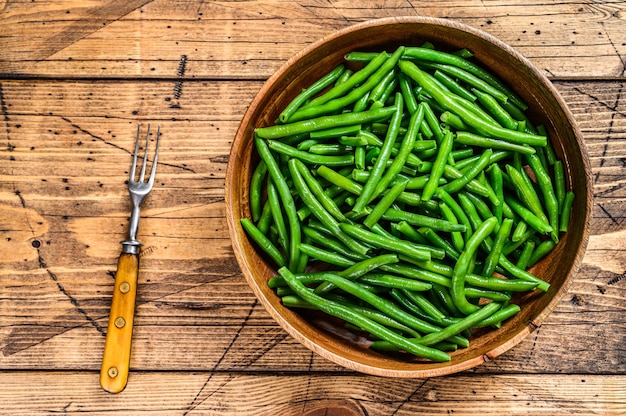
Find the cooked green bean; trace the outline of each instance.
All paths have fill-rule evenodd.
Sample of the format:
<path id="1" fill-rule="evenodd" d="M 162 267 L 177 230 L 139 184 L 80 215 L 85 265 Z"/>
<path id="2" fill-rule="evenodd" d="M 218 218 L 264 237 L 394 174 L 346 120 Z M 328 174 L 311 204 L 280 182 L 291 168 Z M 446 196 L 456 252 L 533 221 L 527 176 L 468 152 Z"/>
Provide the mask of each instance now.
<path id="1" fill-rule="evenodd" d="M 303 104 L 336 81 L 341 76 L 345 70 L 345 65 L 340 64 L 327 74 L 313 83 L 312 85 L 305 89 L 292 100 L 279 115 L 279 119 L 282 123 L 286 123 L 294 112 L 296 112 Z"/>
<path id="2" fill-rule="evenodd" d="M 526 270 L 556 246 L 560 232 L 567 230 L 571 215 L 573 193 L 567 191 L 564 163 L 558 159 L 541 123 L 536 128 L 525 113 L 526 105 L 490 73 L 457 54 L 440 52 L 426 42 L 421 48 L 399 46 L 393 53 L 355 52 L 345 57 L 355 63 L 340 65 L 297 95 L 281 113 L 275 124 L 255 129 L 254 139 L 260 162 L 249 175 L 250 220 L 243 218 L 241 223 L 252 244 L 279 268 L 279 274 L 267 282 L 287 307 L 315 309 L 343 319 L 347 329 L 369 332 L 373 339 L 372 348 L 407 352 L 443 361 L 443 352 L 419 347 L 422 342 L 451 349 L 467 346 L 471 327 L 498 326 L 521 309 L 510 302 L 521 298 L 513 293 L 550 289 L 550 284 Z"/>
<path id="3" fill-rule="evenodd" d="M 500 225 L 493 243 L 492 248 L 485 260 L 485 263 L 483 267 L 482 275 L 487 276 L 491 276 L 495 271 L 497 265 L 498 265 L 500 256 L 505 243 L 509 236 L 512 228 L 513 221 L 510 219 L 504 219 Z"/>
<path id="4" fill-rule="evenodd" d="M 466 231 L 466 226 L 462 224 L 458 224 L 445 220 L 402 210 L 390 208 L 383 214 L 382 218 L 391 221 L 399 222 L 400 221 L 405 221 L 412 225 L 422 227 L 427 227 L 435 230 L 447 232 L 459 231 L 462 232 Z"/>
<path id="5" fill-rule="evenodd" d="M 562 209 L 560 218 L 561 218 L 559 229 L 562 232 L 567 232 L 568 228 L 569 228 L 569 224 L 571 213 L 572 208 L 575 196 L 574 192 L 568 191 L 565 196 Z"/>
<path id="6" fill-rule="evenodd" d="M 347 113 L 335 115 L 329 115 L 290 123 L 259 128 L 255 129 L 255 134 L 259 137 L 265 139 L 279 139 L 290 136 L 303 133 L 309 133 L 314 131 L 323 130 L 333 127 L 346 126 L 358 124 L 364 124 L 376 121 L 386 120 L 396 111 L 396 107 L 383 107 L 356 113 Z"/>
<path id="7" fill-rule="evenodd" d="M 418 260 L 429 260 L 431 257 L 430 251 L 424 249 L 409 242 L 398 239 L 393 239 L 376 234 L 358 226 L 345 223 L 341 223 L 340 228 L 347 234 L 355 238 L 379 248 L 385 249 L 397 253 L 406 255 L 411 258 L 414 258 Z"/>
<path id="8" fill-rule="evenodd" d="M 433 164 L 428 181 L 423 190 L 421 199 L 424 201 L 429 201 L 435 193 L 438 187 L 439 180 L 442 176 L 445 168 L 448 157 L 452 148 L 454 137 L 451 131 L 447 131 L 442 138 L 435 161 Z"/>
<path id="9" fill-rule="evenodd" d="M 400 60 L 398 64 L 401 70 L 424 88 L 439 104 L 463 118 L 464 122 L 472 127 L 492 135 L 497 138 L 519 144 L 526 144 L 540 146 L 545 146 L 547 138 L 544 136 L 535 135 L 504 128 L 500 126 L 489 123 L 480 118 L 450 97 L 449 93 L 444 92 L 432 81 L 431 76 L 417 67 L 413 62 Z"/>
<path id="10" fill-rule="evenodd" d="M 295 204 L 288 185 L 278 164 L 274 158 L 270 150 L 265 141 L 255 136 L 255 142 L 256 148 L 261 158 L 267 166 L 268 172 L 271 179 L 274 183 L 281 198 L 290 228 L 289 258 L 288 265 L 292 268 L 297 271 L 297 266 L 300 257 L 299 250 L 299 246 L 301 239 L 300 224 Z"/>
<path id="11" fill-rule="evenodd" d="M 418 280 L 401 277 L 389 274 L 375 273 L 369 273 L 358 278 L 358 282 L 390 288 L 404 289 L 414 291 L 428 291 L 432 286 L 432 284 Z"/>
<path id="12" fill-rule="evenodd" d="M 397 137 L 400 124 L 402 120 L 403 101 L 401 93 L 397 93 L 394 107 L 396 110 L 393 114 L 380 154 L 377 158 L 375 163 L 371 171 L 370 176 L 364 186 L 362 191 L 358 196 L 353 211 L 359 214 L 375 195 L 376 189 L 385 169 L 387 160 L 388 160 Z"/>
<path id="13" fill-rule="evenodd" d="M 326 92 L 322 95 L 311 100 L 306 106 L 319 106 L 333 99 L 343 95 L 354 88 L 354 87 L 363 83 L 385 63 L 390 55 L 384 51 L 379 53 L 372 59 L 368 63 L 365 67 L 353 73 L 344 81 L 339 83 Z"/>
<path id="14" fill-rule="evenodd" d="M 466 276 L 469 270 L 471 261 L 475 254 L 479 246 L 492 232 L 497 223 L 497 219 L 494 216 L 481 224 L 467 241 L 464 250 L 461 254 L 453 270 L 451 291 L 455 304 L 460 311 L 468 315 L 478 310 L 477 306 L 468 302 L 465 293 L 465 282 Z"/>
<path id="15" fill-rule="evenodd" d="M 450 356 L 444 352 L 418 344 L 401 336 L 379 324 L 355 312 L 351 309 L 338 303 L 323 298 L 315 294 L 299 282 L 287 267 L 280 267 L 279 272 L 285 279 L 291 288 L 302 298 L 327 314 L 337 317 L 353 324 L 365 330 L 382 339 L 389 341 L 398 347 L 418 356 L 425 357 L 435 361 L 450 361 Z"/>
<path id="16" fill-rule="evenodd" d="M 242 218 L 240 222 L 247 234 L 249 236 L 255 241 L 262 250 L 266 253 L 280 266 L 286 266 L 286 261 L 281 253 L 267 237 L 261 232 L 258 229 L 250 220 L 246 218 Z"/>
<path id="17" fill-rule="evenodd" d="M 267 180 L 267 196 L 271 211 L 273 222 L 277 229 L 279 245 L 283 247 L 285 251 L 289 251 L 289 235 L 285 223 L 281 207 L 280 198 L 272 180 Z"/>

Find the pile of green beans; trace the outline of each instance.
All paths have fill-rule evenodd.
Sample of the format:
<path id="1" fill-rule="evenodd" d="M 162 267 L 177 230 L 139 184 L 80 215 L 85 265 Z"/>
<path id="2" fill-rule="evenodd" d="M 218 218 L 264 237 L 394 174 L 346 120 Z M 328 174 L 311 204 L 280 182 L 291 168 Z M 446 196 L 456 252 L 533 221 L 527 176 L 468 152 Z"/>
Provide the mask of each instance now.
<path id="1" fill-rule="evenodd" d="M 551 285 L 528 271 L 557 245 L 562 233 L 567 231 L 574 195 L 565 180 L 563 162 L 558 158 L 543 125 L 535 125 L 526 115 L 527 106 L 510 88 L 472 60 L 470 51 L 444 52 L 427 43 L 419 47 L 401 46 L 391 53 L 353 52 L 345 55 L 345 61 L 302 91 L 279 115 L 274 125 L 255 129 L 254 143 L 260 159 L 252 174 L 249 191 L 250 217 L 241 219 L 242 227 L 267 259 L 275 263 L 277 274 L 267 282 L 289 307 L 318 310 L 344 320 L 347 327 L 370 334 L 371 348 L 383 352 L 406 353 L 434 361 L 450 361 L 449 351 L 467 347 L 473 328 L 498 327 L 521 309 L 514 302 L 516 292 L 548 291 Z"/>

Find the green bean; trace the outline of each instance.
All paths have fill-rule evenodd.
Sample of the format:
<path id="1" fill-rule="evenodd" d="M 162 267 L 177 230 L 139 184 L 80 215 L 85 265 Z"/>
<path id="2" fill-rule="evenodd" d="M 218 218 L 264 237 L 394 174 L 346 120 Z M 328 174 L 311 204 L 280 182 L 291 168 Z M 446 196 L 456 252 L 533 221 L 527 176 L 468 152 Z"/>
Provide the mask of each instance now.
<path id="1" fill-rule="evenodd" d="M 338 143 L 318 143 L 320 144 L 315 144 L 309 147 L 308 152 L 315 155 L 331 155 L 340 156 L 345 155 L 352 152 L 353 148 L 349 146 Z"/>
<path id="2" fill-rule="evenodd" d="M 549 224 L 549 221 L 543 209 L 543 206 L 536 192 L 528 180 L 525 179 L 525 174 L 519 170 L 510 165 L 506 165 L 507 172 L 520 198 L 521 202 L 536 216 L 544 222 Z"/>
<path id="3" fill-rule="evenodd" d="M 518 129 L 518 121 L 513 118 L 499 103 L 493 96 L 478 89 L 472 89 L 472 91 L 477 97 L 479 101 L 488 112 L 498 121 L 500 125 L 509 129 L 516 130 Z"/>
<path id="4" fill-rule="evenodd" d="M 378 84 L 374 84 L 374 85 L 370 92 L 368 99 L 369 102 L 384 101 L 384 95 L 385 91 L 389 85 L 392 85 L 392 81 L 395 81 L 396 73 L 395 69 L 391 69 L 379 80 Z"/>
<path id="5" fill-rule="evenodd" d="M 503 182 L 502 173 L 501 169 L 496 162 L 489 167 L 488 171 L 490 175 L 491 183 L 492 188 L 500 204 L 494 204 L 493 212 L 496 217 L 499 223 L 502 222 L 503 217 L 504 203 L 504 197 Z"/>
<path id="6" fill-rule="evenodd" d="M 478 310 L 478 307 L 468 302 L 464 292 L 465 280 L 470 267 L 470 263 L 476 252 L 480 244 L 490 235 L 497 223 L 497 219 L 493 217 L 481 223 L 466 243 L 464 251 L 461 254 L 454 268 L 451 280 L 451 294 L 458 309 L 463 313 L 468 315 Z"/>
<path id="7" fill-rule="evenodd" d="M 341 136 L 338 140 L 338 144 L 343 145 L 349 147 L 363 147 L 367 145 L 367 141 L 364 137 L 360 136 Z"/>
<path id="8" fill-rule="evenodd" d="M 424 107 L 424 118 L 426 122 L 425 124 L 429 126 L 432 131 L 436 141 L 440 143 L 443 138 L 444 134 L 439 124 L 437 117 L 433 111 L 430 105 L 426 102 L 423 101 L 419 104 Z"/>
<path id="9" fill-rule="evenodd" d="M 501 255 L 499 263 L 506 271 L 510 273 L 517 278 L 535 283 L 537 283 L 537 288 L 545 292 L 550 288 L 550 284 L 540 279 L 528 272 L 524 270 L 519 268 L 514 264 L 509 261 L 504 255 Z"/>
<path id="10" fill-rule="evenodd" d="M 415 143 L 419 128 L 422 122 L 424 113 L 423 107 L 419 106 L 417 111 L 411 116 L 408 129 L 401 143 L 400 148 L 391 165 L 387 169 L 376 186 L 374 193 L 374 195 L 380 194 L 396 177 L 409 158 L 413 149 Z"/>
<path id="11" fill-rule="evenodd" d="M 303 225 L 302 230 L 303 234 L 308 237 L 314 242 L 331 252 L 339 254 L 344 257 L 351 260 L 364 260 L 364 255 L 352 251 L 339 241 L 319 231 L 312 227 Z"/>
<path id="12" fill-rule="evenodd" d="M 456 141 L 457 143 L 486 148 L 504 150 L 517 152 L 525 154 L 532 154 L 536 152 L 534 148 L 526 145 L 522 145 L 505 141 L 482 136 L 465 131 L 458 131 L 456 134 Z"/>
<path id="13" fill-rule="evenodd" d="M 529 155 L 527 158 L 529 164 L 534 173 L 536 179 L 542 194 L 544 203 L 546 207 L 549 223 L 553 229 L 552 237 L 558 242 L 559 214 L 559 209 L 558 202 L 549 173 L 547 171 L 538 156 L 534 155 Z"/>
<path id="14" fill-rule="evenodd" d="M 416 247 L 413 243 L 395 238 L 391 239 L 366 230 L 365 229 L 355 225 L 345 223 L 341 223 L 339 226 L 345 233 L 355 238 L 368 243 L 376 247 L 392 251 L 396 253 L 408 255 L 406 256 L 420 260 L 429 260 L 431 257 L 430 251 L 424 249 L 420 247 Z"/>
<path id="15" fill-rule="evenodd" d="M 410 327 L 401 323 L 389 316 L 375 309 L 369 308 L 353 303 L 343 303 L 356 312 L 386 327 L 399 330 L 400 332 L 409 336 L 416 337 L 420 336 L 419 332 L 416 331 Z"/>
<path id="16" fill-rule="evenodd" d="M 482 222 L 482 220 L 475 206 L 465 193 L 461 193 L 456 195 L 462 208 L 467 216 L 468 219 L 471 224 L 471 229 L 475 230 L 479 227 Z"/>
<path id="17" fill-rule="evenodd" d="M 322 140 L 358 134 L 361 129 L 360 123 L 355 125 L 349 125 L 336 127 L 332 127 L 324 130 L 319 130 L 311 132 L 309 135 L 310 139 Z"/>
<path id="18" fill-rule="evenodd" d="M 328 198 L 332 198 L 333 204 L 336 206 L 341 206 L 345 201 L 349 193 L 341 188 L 339 187 L 333 186 L 327 189 L 323 192 Z M 300 220 L 303 221 L 311 215 L 311 210 L 309 206 L 304 205 L 298 209 L 297 213 Z"/>
<path id="19" fill-rule="evenodd" d="M 293 113 L 294 113 L 305 103 L 314 96 L 332 84 L 342 75 L 345 70 L 345 65 L 340 64 L 327 74 L 313 83 L 312 85 L 305 89 L 290 102 L 280 114 L 278 118 L 282 123 L 286 123 Z"/>
<path id="20" fill-rule="evenodd" d="M 272 219 L 271 207 L 270 206 L 269 201 L 266 201 L 263 207 L 260 218 L 256 224 L 257 228 L 264 234 L 268 234 L 267 233 L 271 225 Z"/>
<path id="21" fill-rule="evenodd" d="M 313 194 L 325 209 L 338 221 L 344 221 L 345 217 L 339 208 L 335 203 L 324 191 L 321 184 L 315 179 L 305 164 L 297 159 L 293 159 L 293 162 Z"/>
<path id="22" fill-rule="evenodd" d="M 339 253 L 330 251 L 302 242 L 300 245 L 299 249 L 310 257 L 329 264 L 340 267 L 349 267 L 354 264 L 354 261 Z"/>
<path id="23" fill-rule="evenodd" d="M 505 243 L 509 236 L 512 228 L 513 221 L 510 219 L 504 219 L 500 225 L 493 243 L 492 248 L 485 260 L 482 273 L 485 276 L 491 276 L 495 271 L 497 265 L 498 265 L 500 256 Z"/>
<path id="24" fill-rule="evenodd" d="M 416 230 L 410 225 L 404 221 L 401 221 L 397 223 L 392 223 L 392 230 L 396 231 L 398 238 L 406 237 L 410 241 L 416 244 L 416 246 L 428 251 L 431 253 L 431 258 L 438 259 L 445 259 L 446 253 L 443 248 L 431 244 L 428 239 L 422 236 L 422 234 Z"/>
<path id="25" fill-rule="evenodd" d="M 490 149 L 486 149 L 481 155 L 478 161 L 467 170 L 463 174 L 460 178 L 455 179 L 442 187 L 446 192 L 451 193 L 455 193 L 459 191 L 464 187 L 482 171 L 485 169 L 490 162 L 490 159 L 494 151 Z"/>
<path id="26" fill-rule="evenodd" d="M 506 94 L 515 105 L 524 110 L 527 108 L 524 102 L 518 97 L 505 85 L 500 81 L 494 75 L 468 60 L 453 54 L 432 50 L 426 48 L 406 47 L 404 53 L 404 57 L 417 58 L 417 59 L 447 64 L 456 66 L 478 77 Z"/>
<path id="27" fill-rule="evenodd" d="M 446 205 L 447 205 L 456 217 L 459 223 L 465 226 L 465 238 L 468 239 L 472 232 L 472 225 L 470 220 L 466 213 L 456 200 L 450 195 L 441 188 L 437 192 L 437 197 Z"/>
<path id="28" fill-rule="evenodd" d="M 325 130 L 331 127 L 347 126 L 358 124 L 365 124 L 376 121 L 386 120 L 396 111 L 396 107 L 384 107 L 356 113 L 347 113 L 335 115 L 330 115 L 279 125 L 257 128 L 254 133 L 259 137 L 265 139 L 278 139 L 298 134 L 311 132 L 321 130 Z"/>
<path id="29" fill-rule="evenodd" d="M 391 151 L 398 135 L 398 129 L 402 120 L 403 100 L 401 94 L 397 92 L 395 106 L 396 110 L 393 116 L 380 154 L 377 158 L 376 162 L 372 168 L 370 176 L 365 184 L 361 193 L 357 199 L 353 211 L 357 213 L 362 211 L 375 195 L 378 184 L 383 174 L 387 161 L 391 155 Z"/>
<path id="30" fill-rule="evenodd" d="M 428 315 L 432 317 L 436 322 L 441 322 L 445 319 L 446 315 L 442 312 L 423 295 L 423 294 L 405 289 L 401 291 L 407 298 L 418 306 L 422 310 Z"/>
<path id="31" fill-rule="evenodd" d="M 490 316 L 486 318 L 474 325 L 474 328 L 479 328 L 494 325 L 498 325 L 503 321 L 511 317 L 520 311 L 521 309 L 518 305 L 512 304 L 504 307 Z"/>
<path id="32" fill-rule="evenodd" d="M 354 280 L 384 265 L 397 263 L 399 260 L 396 254 L 384 254 L 366 259 L 354 264 L 341 272 L 336 272 L 337 275 L 350 280 Z M 319 294 L 327 293 L 335 287 L 332 283 L 326 281 L 320 284 L 314 291 Z"/>
<path id="33" fill-rule="evenodd" d="M 341 229 L 337 221 L 323 206 L 312 193 L 297 167 L 298 163 L 297 159 L 290 159 L 289 164 L 289 171 L 294 182 L 294 186 L 298 194 L 306 205 L 310 207 L 312 214 L 322 222 L 338 239 L 352 250 L 364 255 L 368 252 L 368 248 L 364 245 L 346 235 Z"/>
<path id="34" fill-rule="evenodd" d="M 545 221 L 536 216 L 536 215 L 525 207 L 518 201 L 512 197 L 507 195 L 505 198 L 505 202 L 511 207 L 513 211 L 517 214 L 531 227 L 540 233 L 545 234 L 552 232 L 552 227 Z"/>
<path id="35" fill-rule="evenodd" d="M 560 218 L 561 218 L 559 229 L 562 232 L 567 232 L 568 228 L 569 228 L 569 224 L 571 213 L 572 208 L 575 196 L 574 192 L 568 191 L 565 196 L 562 209 Z"/>
<path id="36" fill-rule="evenodd" d="M 511 237 L 511 241 L 514 242 L 520 241 L 526 233 L 528 228 L 528 224 L 523 220 L 519 220 L 516 225 L 512 235 Z"/>
<path id="37" fill-rule="evenodd" d="M 534 290 L 538 285 L 538 283 L 519 279 L 505 279 L 494 277 L 487 277 L 469 273 L 466 276 L 465 282 L 469 285 L 494 291 L 515 292 L 520 292 Z"/>
<path id="38" fill-rule="evenodd" d="M 279 245 L 283 247 L 287 253 L 289 250 L 289 236 L 283 216 L 278 192 L 272 180 L 267 180 L 267 199 L 269 203 L 274 224 L 276 227 L 278 235 L 278 239 Z"/>
<path id="39" fill-rule="evenodd" d="M 389 341 L 398 347 L 418 356 L 425 357 L 437 361 L 450 361 L 449 355 L 433 348 L 428 348 L 407 339 L 389 330 L 383 326 L 355 312 L 349 308 L 338 303 L 323 298 L 315 294 L 299 282 L 289 270 L 288 268 L 282 267 L 278 271 L 285 279 L 291 288 L 302 298 L 316 307 L 320 310 L 332 316 L 342 319 L 359 327 L 382 339 Z"/>
<path id="40" fill-rule="evenodd" d="M 566 192 L 566 186 L 564 166 L 563 162 L 560 160 L 556 160 L 553 166 L 554 187 L 560 213 L 563 209 Z"/>
<path id="41" fill-rule="evenodd" d="M 296 209 L 295 203 L 288 185 L 278 164 L 274 158 L 270 150 L 265 141 L 255 136 L 255 143 L 257 151 L 267 167 L 269 175 L 276 187 L 283 204 L 283 208 L 287 217 L 290 230 L 289 255 L 288 265 L 296 271 L 300 256 L 299 249 L 301 238 L 300 224 Z"/>
<path id="42" fill-rule="evenodd" d="M 268 254 L 277 265 L 282 266 L 286 266 L 286 261 L 278 248 L 261 232 L 258 229 L 250 220 L 246 218 L 242 218 L 240 222 L 247 234 L 264 252 Z"/>
<path id="43" fill-rule="evenodd" d="M 404 289 L 414 291 L 428 291 L 432 286 L 432 284 L 418 280 L 396 276 L 391 274 L 369 273 L 358 278 L 359 282 L 376 286 L 380 286 L 390 288 Z"/>
<path id="44" fill-rule="evenodd" d="M 554 149 L 550 140 L 548 140 L 547 144 L 544 148 L 546 159 L 547 164 L 551 166 L 552 164 L 553 166 L 557 159 Z M 541 125 L 540 124 L 537 128 L 538 133 L 547 136 L 547 130 L 546 132 L 545 126 Z"/>
<path id="45" fill-rule="evenodd" d="M 535 249 L 530 259 L 529 259 L 527 267 L 531 267 L 533 266 L 544 257 L 553 250 L 556 244 L 553 240 L 545 240 L 538 245 Z"/>
<path id="46" fill-rule="evenodd" d="M 496 200 L 495 195 L 490 195 L 490 191 L 486 186 L 474 179 L 472 179 L 465 185 L 468 190 L 482 196 L 487 197 L 493 202 Z M 460 171 L 454 167 L 450 165 L 446 165 L 444 171 L 444 177 L 452 181 L 459 179 L 463 177 L 464 173 Z M 438 188 L 443 190 L 443 187 Z"/>
<path id="47" fill-rule="evenodd" d="M 265 178 L 267 172 L 267 168 L 264 162 L 262 160 L 257 166 L 254 171 L 252 175 L 250 184 L 249 193 L 250 208 L 252 219 L 254 223 L 258 222 L 261 215 L 262 209 L 261 205 L 262 187 L 262 183 Z"/>
<path id="48" fill-rule="evenodd" d="M 290 157 L 299 159 L 304 162 L 312 164 L 321 164 L 329 166 L 345 166 L 354 164 L 354 154 L 333 155 L 329 156 L 315 154 L 299 150 L 293 147 L 275 140 L 268 140 L 267 143 L 268 147 L 272 150 Z"/>
<path id="49" fill-rule="evenodd" d="M 527 269 L 530 259 L 535 248 L 536 244 L 533 240 L 530 240 L 525 243 L 521 253 L 517 261 L 516 266 L 521 269 Z"/>
<path id="50" fill-rule="evenodd" d="M 403 263 L 396 264 L 383 265 L 380 269 L 383 271 L 396 274 L 423 281 L 448 287 L 451 285 L 450 278 L 437 273 L 415 267 L 409 264 Z M 403 256 L 399 256 L 400 258 L 404 260 Z"/>
<path id="51" fill-rule="evenodd" d="M 509 302 L 511 298 L 509 294 L 499 291 L 493 291 L 481 288 L 477 288 L 468 286 L 464 290 L 464 296 L 469 299 L 482 299 L 480 298 L 488 299 L 499 302 Z"/>
<path id="52" fill-rule="evenodd" d="M 464 122 L 472 127 L 485 132 L 497 138 L 519 144 L 526 144 L 540 146 L 545 146 L 547 140 L 545 136 L 540 136 L 508 129 L 486 122 L 480 118 L 450 97 L 449 93 L 444 92 L 434 83 L 429 75 L 420 69 L 412 62 L 400 60 L 398 64 L 401 70 L 423 87 L 439 104 L 463 118 Z"/>
<path id="53" fill-rule="evenodd" d="M 457 231 L 462 232 L 466 231 L 466 226 L 463 224 L 458 224 L 445 220 L 405 211 L 393 208 L 389 208 L 383 215 L 382 218 L 386 220 L 399 222 L 400 221 L 405 221 L 410 224 L 415 226 L 432 228 L 431 229 L 440 231 L 449 232 Z"/>
<path id="54" fill-rule="evenodd" d="M 437 69 L 433 74 L 436 79 L 450 90 L 461 97 L 471 101 L 475 101 L 477 97 L 471 92 L 445 73 Z"/>
<path id="55" fill-rule="evenodd" d="M 463 192 L 463 195 L 467 197 L 471 201 L 473 205 L 482 220 L 488 219 L 494 215 L 488 205 L 484 200 L 470 192 Z M 499 228 L 497 225 L 495 231 Z"/>
<path id="56" fill-rule="evenodd" d="M 433 287 L 430 292 L 430 299 L 439 309 L 443 311 L 447 311 L 452 318 L 446 318 L 444 321 L 446 326 L 457 321 L 461 318 L 457 318 L 463 314 L 458 310 L 455 304 L 450 293 L 449 286 L 445 286 L 438 284 L 433 283 Z M 470 333 L 465 336 L 470 336 Z M 451 319 L 454 322 L 450 322 Z"/>
<path id="57" fill-rule="evenodd" d="M 398 79 L 398 83 L 401 92 L 408 112 L 412 115 L 417 111 L 418 105 L 417 101 L 412 89 L 411 85 L 411 81 L 406 75 L 402 73 L 397 74 Z"/>
<path id="58" fill-rule="evenodd" d="M 441 141 L 436 158 L 427 183 L 424 188 L 421 196 L 422 201 L 429 201 L 435 193 L 438 187 L 439 179 L 442 177 L 449 154 L 452 148 L 454 136 L 450 131 L 447 131 Z"/>
<path id="59" fill-rule="evenodd" d="M 384 51 L 379 53 L 364 67 L 358 71 L 353 73 L 349 78 L 335 86 L 322 95 L 311 100 L 306 106 L 320 106 L 331 100 L 341 96 L 367 80 L 373 74 L 388 60 L 389 56 L 387 52 Z"/>
<path id="60" fill-rule="evenodd" d="M 322 165 L 317 168 L 317 174 L 328 181 L 356 195 L 360 194 L 362 192 L 363 186 L 338 173 L 335 171 L 324 165 Z"/>
<path id="61" fill-rule="evenodd" d="M 477 309 L 459 321 L 446 327 L 440 331 L 428 334 L 418 340 L 419 343 L 425 345 L 432 345 L 447 339 L 454 335 L 457 335 L 467 329 L 471 328 L 485 319 L 486 319 L 498 310 L 501 306 L 501 304 L 497 302 L 492 302 Z"/>
<path id="62" fill-rule="evenodd" d="M 375 206 L 363 222 L 364 225 L 371 229 L 378 221 L 387 210 L 396 200 L 400 194 L 404 191 L 407 182 L 402 182 L 393 186 L 380 200 Z"/>
<path id="63" fill-rule="evenodd" d="M 370 100 L 376 100 L 375 94 L 379 95 L 384 91 L 385 79 L 394 80 L 395 74 L 388 75 L 394 72 L 394 68 L 401 55 L 404 48 L 401 46 L 370 76 L 361 84 L 350 90 L 344 95 L 340 95 L 321 104 L 315 103 L 315 99 L 292 115 L 289 121 L 296 122 L 309 119 L 327 114 L 331 114 L 336 112 L 355 102 L 369 91 L 370 93 Z M 337 88 L 344 88 L 343 84 Z M 380 85 L 380 88 L 375 88 Z"/>
<path id="64" fill-rule="evenodd" d="M 439 207 L 441 214 L 444 219 L 453 223 L 459 223 L 459 221 L 451 208 L 444 202 L 440 202 Z M 457 251 L 462 251 L 464 246 L 464 241 L 463 236 L 460 232 L 456 231 L 451 233 L 451 240 L 452 244 Z"/>
<path id="65" fill-rule="evenodd" d="M 454 246 L 447 240 L 438 235 L 435 231 L 426 227 L 422 227 L 417 231 L 426 238 L 431 244 L 444 250 L 447 256 L 455 260 L 457 260 L 460 254 Z"/>

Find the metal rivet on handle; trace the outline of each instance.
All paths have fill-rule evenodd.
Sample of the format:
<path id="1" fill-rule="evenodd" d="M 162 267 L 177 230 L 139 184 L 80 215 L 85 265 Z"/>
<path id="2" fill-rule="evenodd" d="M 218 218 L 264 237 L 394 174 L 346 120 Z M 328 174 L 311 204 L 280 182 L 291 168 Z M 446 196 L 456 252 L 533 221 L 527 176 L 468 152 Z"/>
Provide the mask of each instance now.
<path id="1" fill-rule="evenodd" d="M 116 318 L 114 323 L 117 328 L 121 328 L 125 326 L 125 320 L 123 317 L 120 317 Z"/>
<path id="2" fill-rule="evenodd" d="M 110 367 L 107 372 L 109 376 L 109 377 L 114 378 L 119 374 L 118 369 L 115 367 Z"/>
<path id="3" fill-rule="evenodd" d="M 121 293 L 125 293 L 129 292 L 130 288 L 130 287 L 129 283 L 125 282 L 123 282 L 119 285 L 119 289 Z"/>

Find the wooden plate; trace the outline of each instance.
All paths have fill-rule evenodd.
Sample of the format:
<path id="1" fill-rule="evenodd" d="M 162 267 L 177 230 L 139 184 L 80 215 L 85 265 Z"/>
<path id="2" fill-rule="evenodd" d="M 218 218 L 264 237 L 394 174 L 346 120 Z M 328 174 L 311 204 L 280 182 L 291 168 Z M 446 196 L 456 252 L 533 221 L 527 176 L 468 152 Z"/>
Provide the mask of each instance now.
<path id="1" fill-rule="evenodd" d="M 589 236 L 589 223 L 592 205 L 592 186 L 589 163 L 580 133 L 569 110 L 558 93 L 546 77 L 515 50 L 490 35 L 454 21 L 420 17 L 400 17 L 369 21 L 340 30 L 314 43 L 290 59 L 266 82 L 252 102 L 242 120 L 233 142 L 226 177 L 226 205 L 229 230 L 235 255 L 245 277 L 256 295 L 270 314 L 286 331 L 303 344 L 320 355 L 347 368 L 369 374 L 394 377 L 417 378 L 444 375 L 472 368 L 507 351 L 536 329 L 556 306 L 567 290 L 582 260 Z M 470 339 L 470 347 L 453 352 L 451 361 L 446 363 L 431 363 L 401 355 L 385 355 L 365 348 L 362 339 L 345 335 L 334 321 L 283 307 L 278 296 L 267 286 L 267 280 L 276 274 L 276 270 L 259 255 L 244 233 L 239 221 L 240 217 L 249 217 L 248 185 L 257 156 L 253 149 L 253 132 L 255 128 L 271 125 L 281 111 L 300 91 L 341 62 L 345 53 L 356 50 L 393 51 L 398 45 L 417 46 L 428 40 L 442 49 L 470 48 L 479 63 L 488 68 L 520 95 L 530 107 L 529 116 L 536 124 L 545 124 L 557 154 L 564 162 L 568 188 L 576 192 L 569 231 L 550 255 L 534 266 L 531 272 L 550 283 L 552 288 L 546 293 L 536 291 L 515 299 L 523 310 L 499 329 L 482 332 Z"/>

